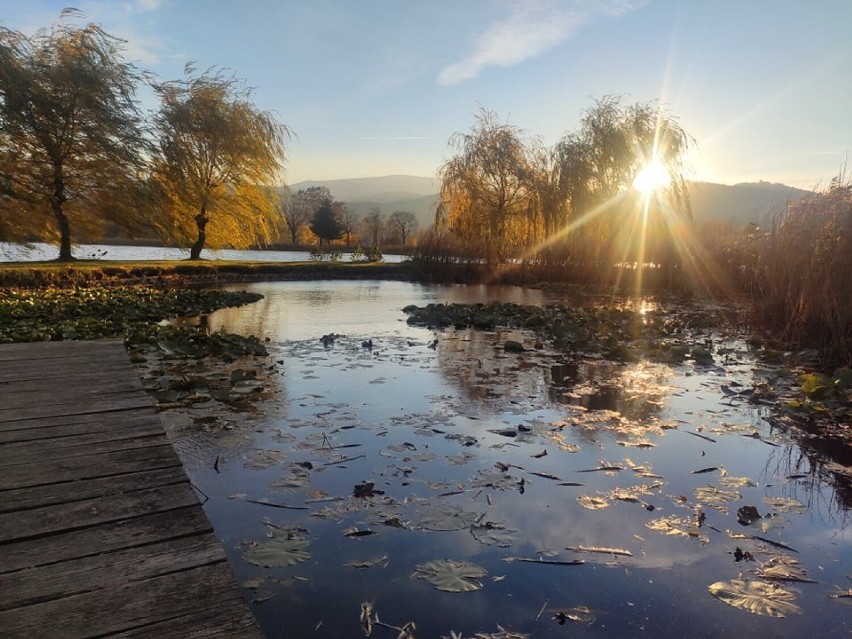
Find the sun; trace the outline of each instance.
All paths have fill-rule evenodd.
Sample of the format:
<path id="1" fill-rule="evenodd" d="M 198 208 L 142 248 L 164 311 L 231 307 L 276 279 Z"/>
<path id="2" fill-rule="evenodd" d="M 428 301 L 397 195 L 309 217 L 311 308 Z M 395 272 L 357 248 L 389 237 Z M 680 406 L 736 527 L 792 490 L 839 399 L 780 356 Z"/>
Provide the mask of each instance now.
<path id="1" fill-rule="evenodd" d="M 642 194 L 647 196 L 660 189 L 666 188 L 671 183 L 671 177 L 668 171 L 664 165 L 657 161 L 652 161 L 643 168 L 636 176 L 633 181 L 632 186 Z"/>

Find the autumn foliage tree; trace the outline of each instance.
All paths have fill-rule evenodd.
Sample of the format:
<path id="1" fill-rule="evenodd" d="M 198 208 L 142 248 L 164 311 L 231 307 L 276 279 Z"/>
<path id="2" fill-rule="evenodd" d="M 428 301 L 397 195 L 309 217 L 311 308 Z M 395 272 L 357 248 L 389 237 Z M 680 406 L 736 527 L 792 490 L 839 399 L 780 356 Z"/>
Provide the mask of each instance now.
<path id="1" fill-rule="evenodd" d="M 456 153 L 441 167 L 441 195 L 436 217 L 436 234 L 429 245 L 438 246 L 440 237 L 449 238 L 454 254 L 473 255 L 490 263 L 523 257 L 551 263 L 570 264 L 589 273 L 621 261 L 644 259 L 650 255 L 671 257 L 672 238 L 680 221 L 690 219 L 689 196 L 683 175 L 685 155 L 692 140 L 667 112 L 655 103 L 625 105 L 619 96 L 608 96 L 594 103 L 583 115 L 578 130 L 567 135 L 548 150 L 516 128 L 499 120 L 493 112 L 481 110 L 469 134 L 456 133 L 449 142 Z M 668 184 L 646 197 L 631 185 L 645 165 L 659 165 L 669 178 Z"/>
<path id="2" fill-rule="evenodd" d="M 523 134 L 519 129 L 500 121 L 493 112 L 482 110 L 477 116 L 471 132 L 467 134 L 457 133 L 451 138 L 450 145 L 458 152 L 440 169 L 442 214 L 438 221 L 439 230 L 447 230 L 478 255 L 490 259 L 501 260 L 511 255 L 538 235 L 539 208 L 535 185 L 535 165 L 533 155 L 523 140 Z"/>
<path id="3" fill-rule="evenodd" d="M 214 70 L 199 74 L 188 64 L 184 79 L 153 84 L 163 104 L 154 121 L 157 143 L 153 161 L 153 181 L 165 210 L 157 226 L 163 236 L 191 245 L 190 259 L 198 259 L 204 246 L 243 248 L 272 241 L 278 229 L 276 210 L 277 196 L 273 185 L 281 181 L 288 129 L 271 114 L 260 110 L 251 102 L 251 90 L 243 88 L 239 81 Z"/>
<path id="4" fill-rule="evenodd" d="M 606 263 L 635 257 L 635 247 L 630 247 L 629 233 L 639 235 L 632 223 L 637 217 L 638 194 L 631 191 L 632 183 L 643 167 L 653 163 L 663 167 L 669 178 L 669 183 L 654 194 L 654 210 L 646 211 L 645 219 L 652 215 L 655 232 L 645 234 L 656 241 L 665 240 L 666 224 L 692 218 L 687 185 L 684 176 L 684 158 L 693 141 L 672 116 L 655 103 L 624 104 L 620 96 L 605 96 L 584 112 L 578 130 L 559 141 L 551 155 L 551 172 L 545 197 L 550 205 L 543 209 L 548 235 L 562 234 L 564 252 L 595 269 Z"/>
<path id="5" fill-rule="evenodd" d="M 78 16 L 75 10 L 64 10 L 59 22 L 31 37 L 0 27 L 0 193 L 8 200 L 0 211 L 0 233 L 11 239 L 30 236 L 59 240 L 59 261 L 72 260 L 72 229 L 94 231 L 107 220 L 132 225 L 132 201 L 145 147 L 140 131 L 141 116 L 134 95 L 139 79 L 135 68 L 122 60 L 122 42 L 106 33 L 97 24 L 75 27 L 62 20 Z"/>

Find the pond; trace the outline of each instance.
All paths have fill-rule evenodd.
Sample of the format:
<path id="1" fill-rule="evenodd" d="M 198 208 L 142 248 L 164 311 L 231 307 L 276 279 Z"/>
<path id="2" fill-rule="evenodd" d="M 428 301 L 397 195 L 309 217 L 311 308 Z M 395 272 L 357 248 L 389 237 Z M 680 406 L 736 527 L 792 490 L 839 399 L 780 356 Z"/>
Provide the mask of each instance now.
<path id="1" fill-rule="evenodd" d="M 356 637 L 368 634 L 360 621 L 364 603 L 386 626 L 373 624 L 371 637 L 394 637 L 411 621 L 415 637 L 467 636 L 604 637 L 846 636 L 850 632 L 852 552 L 846 530 L 851 500 L 849 451 L 780 427 L 766 406 L 746 401 L 754 383 L 773 379 L 770 368 L 756 361 L 743 339 L 702 328 L 692 337 L 713 348 L 713 364 L 619 363 L 549 351 L 524 331 L 434 330 L 409 325 L 401 309 L 410 304 L 499 301 L 541 305 L 553 301 L 544 292 L 510 287 L 428 286 L 397 282 L 286 282 L 248 286 L 266 297 L 253 305 L 215 312 L 209 327 L 269 338 L 270 386 L 250 411 L 199 413 L 180 408 L 161 411 L 193 483 L 207 499 L 205 509 L 267 637 Z M 507 339 L 526 346 L 520 353 L 504 349 Z M 653 309 L 655 304 L 639 301 L 636 308 Z"/>
<path id="2" fill-rule="evenodd" d="M 74 246 L 72 253 L 78 259 L 85 259 L 112 261 L 151 261 L 180 260 L 189 258 L 189 250 L 172 247 L 150 246 L 131 246 L 96 244 L 82 244 Z M 202 258 L 208 260 L 235 261 L 260 261 L 279 262 L 310 261 L 310 251 L 244 250 L 223 249 L 215 251 L 204 249 L 201 254 Z M 45 243 L 35 243 L 28 247 L 11 243 L 0 242 L 0 262 L 27 261 L 48 261 L 56 259 L 59 251 L 56 246 Z M 384 261 L 393 263 L 403 261 L 406 256 L 390 254 L 383 256 Z M 348 255 L 344 255 L 341 260 L 349 261 Z"/>

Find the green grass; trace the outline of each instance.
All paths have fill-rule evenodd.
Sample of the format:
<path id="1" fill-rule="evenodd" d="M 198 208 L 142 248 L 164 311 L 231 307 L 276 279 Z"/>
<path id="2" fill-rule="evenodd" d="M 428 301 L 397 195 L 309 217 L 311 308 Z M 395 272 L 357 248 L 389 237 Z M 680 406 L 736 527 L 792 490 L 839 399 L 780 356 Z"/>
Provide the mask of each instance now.
<path id="1" fill-rule="evenodd" d="M 161 261 L 116 261 L 78 260 L 70 263 L 48 262 L 22 262 L 0 263 L 0 287 L 59 287 L 132 282 L 141 282 L 154 285 L 180 284 L 184 281 L 220 282 L 279 279 L 288 280 L 333 278 L 348 279 L 394 279 L 407 278 L 408 268 L 403 264 L 337 262 L 324 262 L 208 261 L 165 260 Z"/>

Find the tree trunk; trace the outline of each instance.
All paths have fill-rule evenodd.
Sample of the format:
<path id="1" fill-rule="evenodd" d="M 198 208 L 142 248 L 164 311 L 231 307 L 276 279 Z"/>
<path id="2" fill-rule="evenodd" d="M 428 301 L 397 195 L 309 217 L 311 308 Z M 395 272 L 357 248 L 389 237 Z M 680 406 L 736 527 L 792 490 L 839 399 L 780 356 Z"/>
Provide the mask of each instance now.
<path id="1" fill-rule="evenodd" d="M 195 218 L 198 230 L 198 236 L 190 251 L 190 260 L 199 260 L 206 240 L 206 226 L 209 220 L 206 214 L 206 207 L 202 207 L 201 211 Z"/>
<path id="2" fill-rule="evenodd" d="M 70 222 L 63 210 L 63 205 L 66 200 L 64 186 L 64 182 L 61 163 L 54 166 L 54 190 L 51 205 L 53 215 L 57 222 L 60 234 L 60 249 L 58 261 L 65 262 L 74 260 L 71 250 L 71 235 Z"/>
<path id="3" fill-rule="evenodd" d="M 71 233 L 69 220 L 62 210 L 62 206 L 58 203 L 54 201 L 53 208 L 53 214 L 57 221 L 60 233 L 60 249 L 58 261 L 65 262 L 74 260 L 71 249 Z"/>

